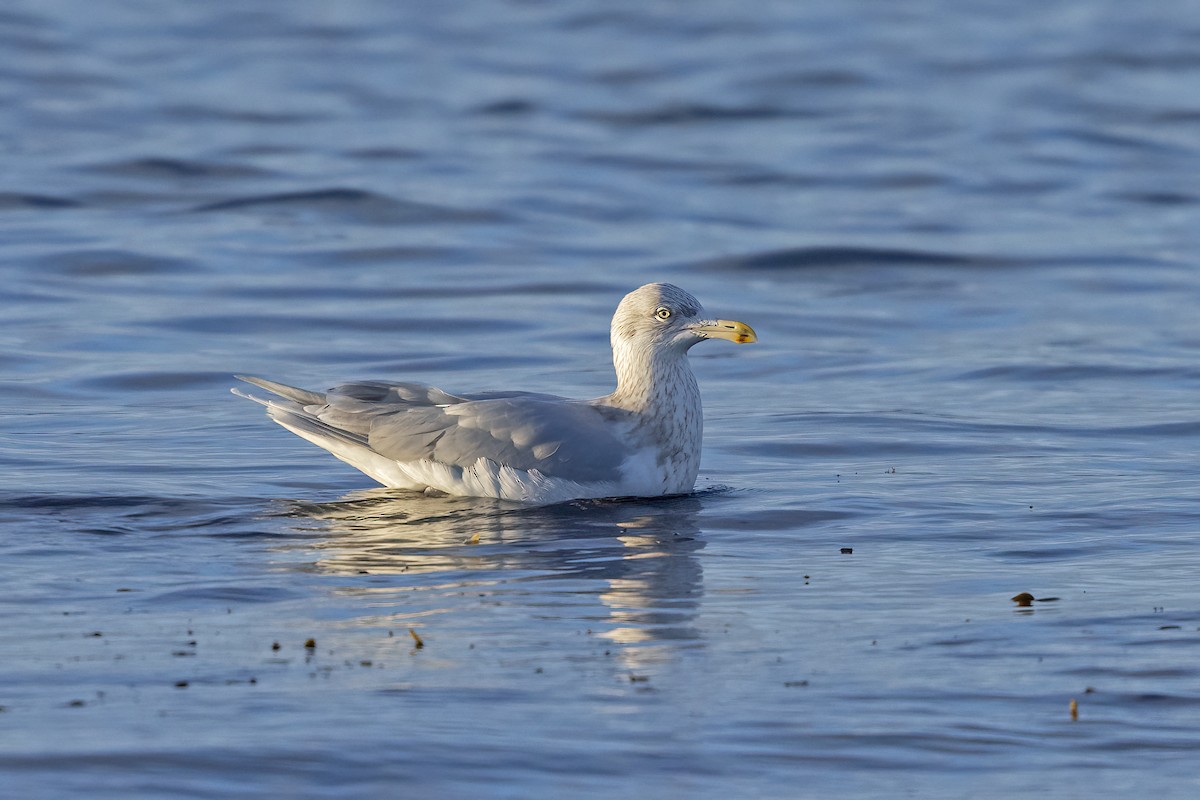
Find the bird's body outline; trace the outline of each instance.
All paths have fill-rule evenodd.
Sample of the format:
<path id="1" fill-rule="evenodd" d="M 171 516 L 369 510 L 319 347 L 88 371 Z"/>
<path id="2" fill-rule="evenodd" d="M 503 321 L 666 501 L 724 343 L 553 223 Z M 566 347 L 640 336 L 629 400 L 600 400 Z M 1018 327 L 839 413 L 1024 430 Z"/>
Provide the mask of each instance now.
<path id="1" fill-rule="evenodd" d="M 237 377 L 276 396 L 264 399 L 233 389 L 235 393 L 261 403 L 274 421 L 388 487 L 545 504 L 585 498 L 661 496 L 691 492 L 698 474 L 703 424 L 699 389 L 686 357 L 688 348 L 708 337 L 743 342 L 756 341 L 755 332 L 743 323 L 701 319 L 702 308 L 692 295 L 670 284 L 648 284 L 625 296 L 614 315 L 610 330 L 618 388 L 606 396 L 584 401 L 533 392 L 494 392 L 454 395 L 424 383 L 371 381 L 342 384 L 323 394 L 255 377 Z"/>

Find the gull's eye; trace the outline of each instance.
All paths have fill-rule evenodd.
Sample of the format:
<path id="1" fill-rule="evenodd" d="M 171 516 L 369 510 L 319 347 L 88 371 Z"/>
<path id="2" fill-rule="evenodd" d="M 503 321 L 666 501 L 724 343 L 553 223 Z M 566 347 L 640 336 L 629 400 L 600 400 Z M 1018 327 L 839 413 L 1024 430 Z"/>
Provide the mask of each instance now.
<path id="1" fill-rule="evenodd" d="M 661 320 L 665 320 L 671 317 L 671 312 L 668 308 L 664 307 L 660 307 L 656 309 L 655 314 L 656 317 Z"/>

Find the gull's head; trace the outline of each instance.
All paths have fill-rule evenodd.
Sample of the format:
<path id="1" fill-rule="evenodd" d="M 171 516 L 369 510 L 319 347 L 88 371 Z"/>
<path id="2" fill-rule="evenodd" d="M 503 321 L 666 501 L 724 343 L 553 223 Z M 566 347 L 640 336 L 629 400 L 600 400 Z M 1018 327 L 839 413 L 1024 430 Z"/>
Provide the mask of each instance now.
<path id="1" fill-rule="evenodd" d="M 697 299 L 689 293 L 672 284 L 655 283 L 645 285 L 626 295 L 619 305 L 612 320 L 611 337 L 614 350 L 618 352 L 631 348 L 683 354 L 692 346 L 705 339 L 720 338 L 739 343 L 757 342 L 757 336 L 751 327 L 742 322 L 708 318 Z"/>

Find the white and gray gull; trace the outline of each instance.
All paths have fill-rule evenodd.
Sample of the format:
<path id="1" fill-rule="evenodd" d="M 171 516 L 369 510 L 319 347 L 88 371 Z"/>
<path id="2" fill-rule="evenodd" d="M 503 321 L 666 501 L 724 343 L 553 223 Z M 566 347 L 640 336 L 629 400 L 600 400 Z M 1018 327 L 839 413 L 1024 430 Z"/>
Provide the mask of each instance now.
<path id="1" fill-rule="evenodd" d="M 591 400 L 574 400 L 551 395 L 522 392 L 494 392 L 457 396 L 424 384 L 369 381 L 341 385 L 321 394 L 254 377 L 237 377 L 278 396 L 266 400 L 232 390 L 265 406 L 271 419 L 389 487 L 544 504 L 584 498 L 658 496 L 691 492 L 699 470 L 703 421 L 699 389 L 686 352 L 704 339 L 718 338 L 744 344 L 758 340 L 753 328 L 741 322 L 708 318 L 694 296 L 671 284 L 657 283 L 641 287 L 622 298 L 611 323 L 611 343 L 618 387 L 611 394 Z"/>

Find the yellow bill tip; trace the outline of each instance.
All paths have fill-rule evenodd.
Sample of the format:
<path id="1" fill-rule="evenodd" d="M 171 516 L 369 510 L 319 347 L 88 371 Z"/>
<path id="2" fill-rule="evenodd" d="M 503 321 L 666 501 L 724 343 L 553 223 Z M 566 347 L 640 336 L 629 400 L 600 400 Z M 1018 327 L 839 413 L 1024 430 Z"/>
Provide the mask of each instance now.
<path id="1" fill-rule="evenodd" d="M 700 323 L 692 328 L 696 333 L 707 338 L 720 338 L 741 344 L 759 341 L 756 332 L 748 325 L 740 321 L 719 319 Z"/>

